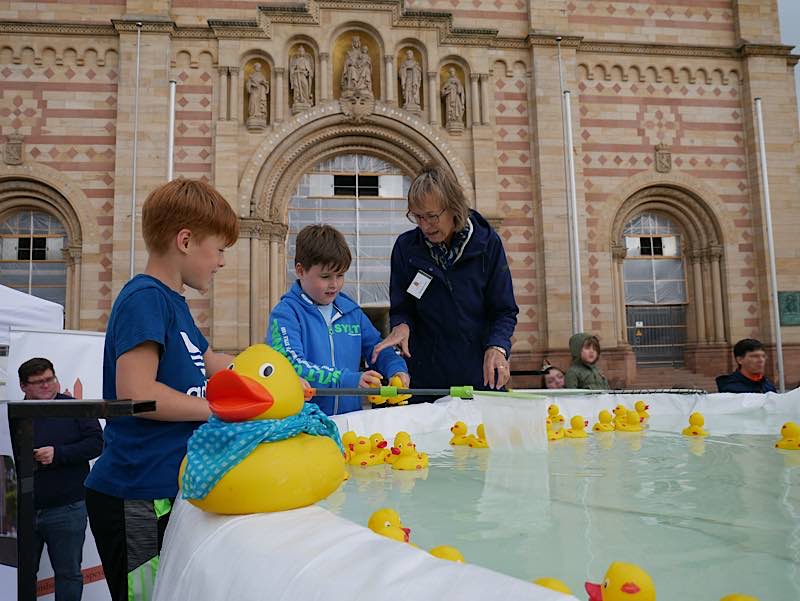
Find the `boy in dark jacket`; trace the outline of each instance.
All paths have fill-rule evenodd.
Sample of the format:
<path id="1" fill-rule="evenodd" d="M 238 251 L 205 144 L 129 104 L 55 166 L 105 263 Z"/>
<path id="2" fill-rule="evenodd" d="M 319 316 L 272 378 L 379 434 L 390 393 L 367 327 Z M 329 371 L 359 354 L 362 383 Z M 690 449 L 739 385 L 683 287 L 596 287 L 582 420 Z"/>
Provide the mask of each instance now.
<path id="1" fill-rule="evenodd" d="M 362 358 L 371 359 L 374 347 L 381 341 L 380 334 L 357 304 L 341 291 L 344 284 L 344 274 L 349 268 L 352 257 L 344 236 L 330 225 L 309 225 L 299 232 L 296 241 L 296 274 L 298 279 L 275 307 L 270 315 L 265 342 L 286 356 L 300 376 L 305 379 L 316 389 L 334 388 L 379 387 L 383 377 L 399 376 L 407 388 L 409 379 L 405 361 L 389 348 L 380 352 L 368 370 L 361 372 Z M 362 409 L 361 398 L 356 396 L 318 396 L 312 399 L 328 416 Z"/>
<path id="2" fill-rule="evenodd" d="M 577 333 L 570 338 L 569 345 L 573 361 L 566 374 L 565 381 L 565 387 L 569 389 L 580 389 L 607 390 L 609 386 L 606 377 L 601 373 L 596 364 L 600 355 L 600 345 L 597 337 L 587 333 Z"/>
<path id="3" fill-rule="evenodd" d="M 36 418 L 33 423 L 35 471 L 34 475 L 35 537 L 37 548 L 36 558 L 38 563 L 45 545 L 55 574 L 55 594 L 58 601 L 81 601 L 84 578 L 81 572 L 82 552 L 87 521 L 84 480 L 89 471 L 89 461 L 99 455 L 103 446 L 102 430 L 96 418 Z M 18 370 L 20 386 L 25 394 L 25 400 L 52 400 L 73 398 L 60 392 L 60 387 L 52 362 L 44 358 L 33 358 L 23 363 Z M 13 438 L 15 457 L 21 452 Z"/>
<path id="4" fill-rule="evenodd" d="M 736 343 L 733 349 L 734 357 L 738 366 L 736 371 L 730 374 L 718 376 L 716 380 L 719 392 L 744 393 L 755 393 L 776 392 L 775 385 L 765 376 L 766 353 L 761 342 L 754 339 L 743 339 Z"/>

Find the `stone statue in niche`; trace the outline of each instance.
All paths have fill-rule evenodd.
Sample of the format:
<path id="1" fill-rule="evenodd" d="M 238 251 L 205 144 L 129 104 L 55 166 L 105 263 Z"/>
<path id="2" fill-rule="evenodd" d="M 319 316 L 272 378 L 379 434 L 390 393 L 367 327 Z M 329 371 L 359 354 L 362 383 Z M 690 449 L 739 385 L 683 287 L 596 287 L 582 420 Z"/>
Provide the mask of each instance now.
<path id="1" fill-rule="evenodd" d="M 246 89 L 249 95 L 248 104 L 248 113 L 246 123 L 248 129 L 260 130 L 265 128 L 267 124 L 267 118 L 269 99 L 270 85 L 262 71 L 262 65 L 257 62 L 254 66 L 252 72 L 246 82 Z"/>
<path id="2" fill-rule="evenodd" d="M 297 113 L 310 108 L 313 103 L 313 83 L 314 71 L 311 57 L 305 52 L 305 47 L 301 45 L 298 49 L 298 52 L 292 57 L 289 68 L 290 72 L 289 77 L 293 100 L 291 109 L 293 114 Z"/>
<path id="3" fill-rule="evenodd" d="M 421 111 L 420 100 L 420 92 L 422 77 L 422 70 L 420 65 L 414 58 L 413 50 L 406 50 L 406 59 L 401 65 L 399 71 L 399 75 L 403 97 L 403 109 L 411 112 L 418 113 Z"/>
<path id="4" fill-rule="evenodd" d="M 372 97 L 372 63 L 368 53 L 368 46 L 362 46 L 359 35 L 352 38 L 351 48 L 347 52 L 342 72 L 341 83 L 342 96 L 353 95 L 357 93 L 361 95 Z"/>
<path id="5" fill-rule="evenodd" d="M 344 62 L 340 82 L 341 86 L 340 105 L 344 114 L 355 123 L 361 123 L 365 117 L 373 112 L 375 101 L 372 89 L 372 62 L 366 45 L 362 46 L 360 36 L 353 36 L 351 46 L 347 51 Z"/>
<path id="6" fill-rule="evenodd" d="M 463 130 L 464 126 L 463 122 L 465 109 L 465 89 L 456 75 L 455 68 L 449 67 L 449 76 L 441 88 L 441 95 L 444 100 L 445 108 L 445 120 L 447 130 L 452 133 L 459 133 Z"/>

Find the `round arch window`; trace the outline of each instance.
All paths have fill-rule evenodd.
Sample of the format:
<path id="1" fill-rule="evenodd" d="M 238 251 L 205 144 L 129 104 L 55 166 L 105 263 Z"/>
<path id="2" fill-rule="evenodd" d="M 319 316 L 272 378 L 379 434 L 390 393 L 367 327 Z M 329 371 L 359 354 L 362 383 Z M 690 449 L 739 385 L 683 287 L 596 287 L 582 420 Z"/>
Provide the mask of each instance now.
<path id="1" fill-rule="evenodd" d="M 62 251 L 68 244 L 66 231 L 62 223 L 54 216 L 45 212 L 33 210 L 23 210 L 11 214 L 0 220 L 0 284 L 64 305 L 66 298 L 66 263 Z"/>

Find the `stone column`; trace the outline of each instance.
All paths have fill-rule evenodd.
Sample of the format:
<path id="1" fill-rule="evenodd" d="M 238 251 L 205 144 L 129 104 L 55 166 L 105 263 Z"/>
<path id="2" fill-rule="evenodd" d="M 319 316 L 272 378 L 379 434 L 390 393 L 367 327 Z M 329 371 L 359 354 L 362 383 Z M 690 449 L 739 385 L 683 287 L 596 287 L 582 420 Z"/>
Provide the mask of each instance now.
<path id="1" fill-rule="evenodd" d="M 627 249 L 623 245 L 617 244 L 612 244 L 612 279 L 613 293 L 616 298 L 615 307 L 615 314 L 617 325 L 617 337 L 619 342 L 627 342 L 627 335 L 625 305 L 624 280 L 624 260 L 627 255 Z"/>
<path id="2" fill-rule="evenodd" d="M 711 264 L 713 301 L 714 313 L 714 343 L 720 343 L 725 342 L 723 300 L 722 293 L 721 274 L 720 263 L 722 256 L 722 247 L 718 245 L 714 245 L 709 248 L 708 256 Z"/>
<path id="3" fill-rule="evenodd" d="M 65 302 L 67 310 L 65 314 L 65 327 L 68 329 L 80 329 L 80 304 L 81 296 L 80 292 L 81 282 L 81 248 L 77 245 L 71 245 L 61 251 L 66 263 L 66 271 Z"/>
<path id="4" fill-rule="evenodd" d="M 269 242 L 269 259 L 270 273 L 268 299 L 269 299 L 270 309 L 278 303 L 283 291 L 281 288 L 281 275 L 283 268 L 281 264 L 280 257 L 281 245 L 284 244 L 288 230 L 288 225 L 280 223 L 272 223 L 270 227 L 268 238 Z"/>
<path id="5" fill-rule="evenodd" d="M 223 121 L 228 119 L 228 67 L 219 67 L 219 103 L 218 120 Z"/>
<path id="6" fill-rule="evenodd" d="M 275 72 L 276 78 L 274 94 L 275 92 L 275 123 L 281 123 L 284 119 L 284 80 L 285 68 L 281 67 L 276 67 Z"/>
<path id="7" fill-rule="evenodd" d="M 320 90 L 319 95 L 320 101 L 328 100 L 330 95 L 329 90 L 330 86 L 329 81 L 329 60 L 330 56 L 329 53 L 320 53 L 319 57 L 320 59 Z"/>
<path id="8" fill-rule="evenodd" d="M 705 297 L 703 289 L 702 263 L 703 253 L 698 250 L 694 250 L 689 253 L 689 257 L 691 262 L 693 275 L 694 298 L 696 335 L 696 340 L 698 344 L 707 342 L 705 315 Z"/>
<path id="9" fill-rule="evenodd" d="M 481 124 L 489 124 L 489 97 L 488 93 L 489 81 L 489 74 L 480 74 L 480 85 L 481 107 Z"/>
<path id="10" fill-rule="evenodd" d="M 230 120 L 234 121 L 238 121 L 239 118 L 238 113 L 238 109 L 241 103 L 241 93 L 239 81 L 239 67 L 229 67 L 231 86 L 229 108 Z"/>
<path id="11" fill-rule="evenodd" d="M 479 75 L 475 73 L 470 73 L 470 91 L 471 113 L 472 125 L 476 125 L 480 123 L 480 108 L 479 85 Z"/>
<path id="12" fill-rule="evenodd" d="M 250 240 L 250 287 L 249 294 L 250 300 L 249 304 L 250 312 L 249 318 L 250 324 L 250 340 L 251 344 L 255 344 L 261 341 L 261 334 L 258 330 L 257 324 L 259 323 L 259 296 L 258 292 L 260 279 L 259 258 L 259 251 L 260 241 L 258 233 L 254 231 Z"/>
<path id="13" fill-rule="evenodd" d="M 394 96 L 397 85 L 394 72 L 394 57 L 391 55 L 384 55 L 385 72 L 386 76 L 385 90 L 385 100 L 387 104 L 395 104 L 395 100 Z"/>
<path id="14" fill-rule="evenodd" d="M 438 109 L 440 105 L 440 94 L 438 82 L 438 73 L 434 71 L 430 71 L 427 73 L 428 77 L 429 114 L 430 124 L 434 126 L 438 125 Z"/>

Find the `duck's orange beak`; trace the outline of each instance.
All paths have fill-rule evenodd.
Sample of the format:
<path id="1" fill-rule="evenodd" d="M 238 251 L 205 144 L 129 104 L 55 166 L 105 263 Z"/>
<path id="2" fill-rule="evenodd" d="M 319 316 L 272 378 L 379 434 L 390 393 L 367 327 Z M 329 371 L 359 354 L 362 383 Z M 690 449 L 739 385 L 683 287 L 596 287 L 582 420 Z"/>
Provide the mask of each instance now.
<path id="1" fill-rule="evenodd" d="M 585 589 L 589 596 L 589 601 L 603 601 L 601 584 L 593 583 L 587 581 L 585 584 Z"/>
<path id="2" fill-rule="evenodd" d="M 272 395 L 256 381 L 246 376 L 242 376 L 231 370 L 222 370 L 214 375 L 209 381 L 206 390 L 208 402 L 212 412 L 223 421 L 234 422 L 246 421 L 270 409 L 274 403 Z"/>
<path id="3" fill-rule="evenodd" d="M 391 453 L 394 455 L 400 455 L 400 449 L 396 447 L 391 447 Z"/>
<path id="4" fill-rule="evenodd" d="M 405 537 L 404 535 L 405 542 L 409 542 L 410 538 L 410 532 L 411 532 L 410 528 L 401 528 L 401 529 L 404 533 Z"/>
<path id="5" fill-rule="evenodd" d="M 382 449 L 386 447 L 387 447 L 388 442 L 384 440 L 380 442 L 377 445 L 378 448 Z"/>

